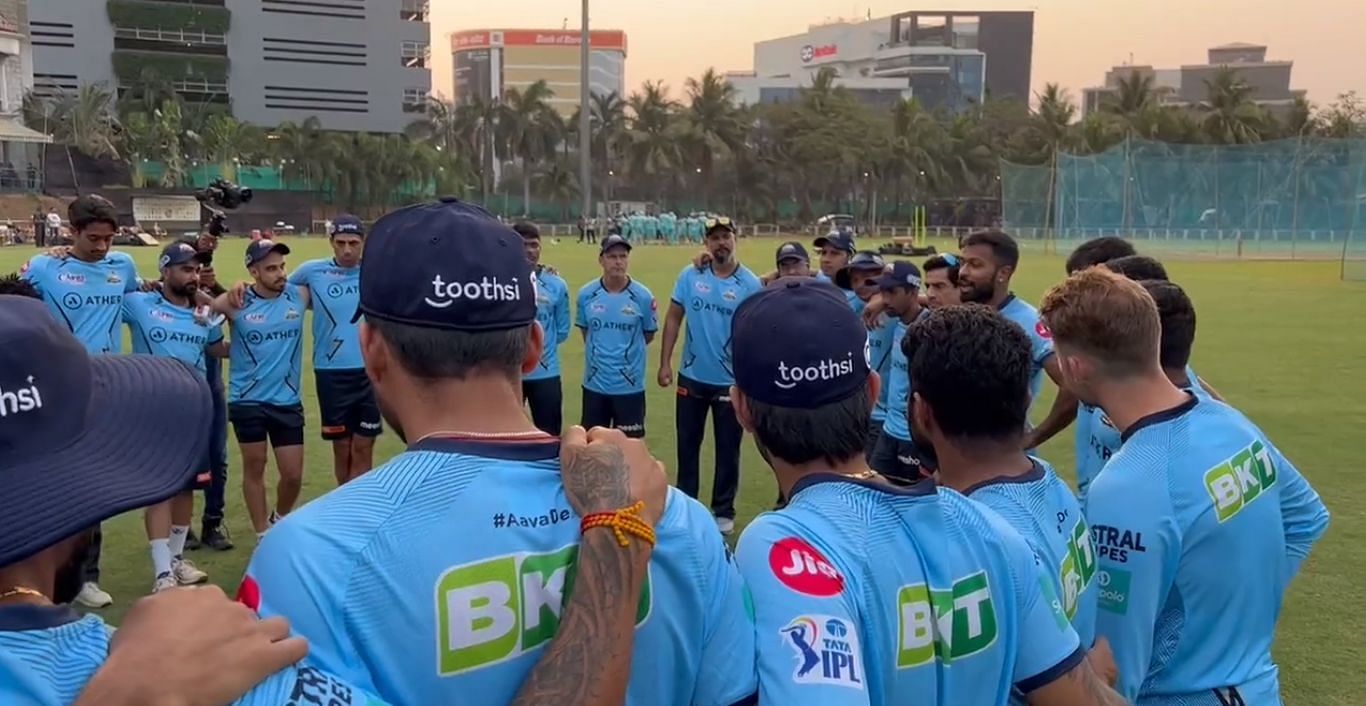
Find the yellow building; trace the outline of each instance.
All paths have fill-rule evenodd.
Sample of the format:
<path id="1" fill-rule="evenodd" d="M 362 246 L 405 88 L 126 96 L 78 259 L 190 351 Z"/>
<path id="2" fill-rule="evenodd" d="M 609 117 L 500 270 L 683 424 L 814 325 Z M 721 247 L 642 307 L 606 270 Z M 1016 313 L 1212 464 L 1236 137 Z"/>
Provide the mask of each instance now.
<path id="1" fill-rule="evenodd" d="M 571 115 L 579 105 L 581 32 L 576 30 L 488 29 L 457 32 L 450 35 L 454 72 L 454 97 L 458 104 L 477 96 L 489 99 L 501 98 L 507 89 L 522 89 L 542 79 L 555 94 L 549 103 L 565 118 Z M 590 90 L 595 94 L 617 93 L 625 97 L 624 72 L 627 44 L 625 33 L 617 30 L 595 30 L 590 32 L 590 55 L 589 64 Z"/>

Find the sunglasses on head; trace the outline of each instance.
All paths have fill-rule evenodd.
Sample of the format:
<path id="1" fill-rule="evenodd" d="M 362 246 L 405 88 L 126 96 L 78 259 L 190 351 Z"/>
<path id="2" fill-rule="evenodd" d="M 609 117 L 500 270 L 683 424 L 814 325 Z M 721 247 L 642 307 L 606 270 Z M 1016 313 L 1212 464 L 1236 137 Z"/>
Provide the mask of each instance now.
<path id="1" fill-rule="evenodd" d="M 951 267 L 958 267 L 960 263 L 960 260 L 957 255 L 950 253 L 943 253 L 941 256 L 946 263 Z"/>
<path id="2" fill-rule="evenodd" d="M 710 229 L 720 226 L 728 228 L 733 228 L 733 223 L 731 218 L 722 216 L 724 217 L 709 217 L 704 222 L 705 228 Z"/>

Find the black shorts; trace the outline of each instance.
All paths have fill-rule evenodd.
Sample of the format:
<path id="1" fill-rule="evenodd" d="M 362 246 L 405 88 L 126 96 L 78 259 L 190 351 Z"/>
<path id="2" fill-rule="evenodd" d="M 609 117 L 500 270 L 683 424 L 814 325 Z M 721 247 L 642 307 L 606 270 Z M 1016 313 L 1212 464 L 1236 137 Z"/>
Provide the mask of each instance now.
<path id="1" fill-rule="evenodd" d="M 873 454 L 882 435 L 883 422 L 870 420 L 869 427 L 866 434 L 865 441 L 865 459 L 871 464 Z"/>
<path id="2" fill-rule="evenodd" d="M 912 441 L 899 439 L 884 432 L 880 436 L 869 460 L 871 469 L 886 476 L 912 481 L 931 476 L 933 472 L 931 458 L 926 454 Z"/>
<path id="3" fill-rule="evenodd" d="M 533 380 L 522 380 L 523 401 L 529 405 L 533 423 L 539 429 L 554 436 L 560 436 L 562 431 L 562 397 L 561 378 L 557 376 Z"/>
<path id="4" fill-rule="evenodd" d="M 628 438 L 641 438 L 645 437 L 646 396 L 644 391 L 619 395 L 607 395 L 584 388 L 581 421 L 581 426 L 587 429 L 597 426 L 620 429 Z"/>
<path id="5" fill-rule="evenodd" d="M 304 436 L 304 417 L 301 405 L 281 406 L 260 403 L 241 402 L 229 404 L 228 415 L 238 442 L 242 444 L 266 442 L 268 438 L 273 447 L 278 448 L 303 444 Z"/>
<path id="6" fill-rule="evenodd" d="M 345 370 L 315 370 L 315 380 L 322 428 L 321 437 L 326 440 L 344 439 L 351 436 L 376 437 L 382 433 L 382 418 L 368 377 L 364 369 Z"/>

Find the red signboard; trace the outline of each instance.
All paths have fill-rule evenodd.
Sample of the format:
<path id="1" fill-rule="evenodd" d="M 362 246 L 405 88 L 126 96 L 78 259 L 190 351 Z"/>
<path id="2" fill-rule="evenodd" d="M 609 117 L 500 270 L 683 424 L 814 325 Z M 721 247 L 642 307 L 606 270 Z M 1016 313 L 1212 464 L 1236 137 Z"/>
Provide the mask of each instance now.
<path id="1" fill-rule="evenodd" d="M 501 29 L 494 30 L 478 30 L 453 33 L 450 37 L 452 51 L 458 51 L 499 46 L 526 47 L 543 46 L 579 46 L 581 42 L 581 32 L 568 30 Z M 627 45 L 625 32 L 612 30 L 590 30 L 590 45 L 593 49 L 626 51 Z"/>
<path id="2" fill-rule="evenodd" d="M 824 45 L 806 45 L 801 48 L 801 60 L 805 63 L 820 59 L 833 57 L 837 55 L 838 49 L 836 44 L 828 44 Z"/>

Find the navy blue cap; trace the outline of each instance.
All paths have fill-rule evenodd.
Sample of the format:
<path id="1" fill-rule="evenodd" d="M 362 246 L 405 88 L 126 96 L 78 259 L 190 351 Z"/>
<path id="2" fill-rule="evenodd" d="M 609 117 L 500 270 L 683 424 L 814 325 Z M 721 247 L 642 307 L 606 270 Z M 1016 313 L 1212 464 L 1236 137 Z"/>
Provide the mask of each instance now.
<path id="1" fill-rule="evenodd" d="M 855 241 L 852 233 L 845 230 L 835 230 L 824 236 L 816 238 L 813 242 L 814 248 L 821 248 L 826 246 L 830 246 L 842 251 L 846 252 L 852 255 L 856 252 Z"/>
<path id="2" fill-rule="evenodd" d="M 624 246 L 629 252 L 632 248 L 631 243 L 624 237 L 618 234 L 613 234 L 608 236 L 600 241 L 600 253 L 606 253 L 611 247 L 618 246 Z"/>
<path id="3" fill-rule="evenodd" d="M 856 271 L 874 271 L 880 274 L 885 269 L 886 265 L 881 255 L 873 251 L 862 251 L 854 255 L 846 266 L 837 272 L 833 282 L 842 289 L 852 289 L 852 274 Z"/>
<path id="4" fill-rule="evenodd" d="M 921 273 L 918 267 L 911 262 L 903 261 L 894 261 L 889 272 L 885 273 L 879 280 L 879 287 L 883 290 L 889 290 L 899 287 L 905 287 L 919 289 L 922 283 Z"/>
<path id="5" fill-rule="evenodd" d="M 195 261 L 204 262 L 205 256 L 198 251 L 192 243 L 180 239 L 167 245 L 162 251 L 158 260 L 158 269 L 180 265 Z"/>
<path id="6" fill-rule="evenodd" d="M 800 243 L 793 241 L 789 241 L 779 246 L 776 252 L 776 264 L 780 265 L 786 261 L 796 259 L 809 262 L 809 256 L 806 250 Z"/>
<path id="7" fill-rule="evenodd" d="M 480 207 L 448 197 L 437 201 L 413 205 L 385 214 L 371 226 L 360 276 L 359 306 L 353 321 L 363 316 L 421 327 L 451 330 L 478 331 L 505 330 L 527 325 L 536 320 L 536 285 L 531 263 L 526 258 L 522 236 Z"/>
<path id="8" fill-rule="evenodd" d="M 775 282 L 745 300 L 737 309 L 732 321 L 731 340 L 736 386 L 747 396 L 761 402 L 781 407 L 811 409 L 845 399 L 865 383 L 871 369 L 867 332 L 859 316 L 851 310 L 843 293 L 828 283 L 811 278 L 786 278 Z"/>
<path id="9" fill-rule="evenodd" d="M 364 224 L 362 220 L 354 215 L 346 214 L 342 214 L 332 221 L 332 225 L 329 236 L 333 236 L 343 234 L 352 234 L 364 236 L 365 232 Z"/>
<path id="10" fill-rule="evenodd" d="M 283 243 L 278 243 L 268 239 L 253 240 L 248 244 L 245 259 L 245 264 L 249 268 L 262 260 L 270 254 L 278 252 L 283 255 L 290 254 L 290 248 Z"/>
<path id="11" fill-rule="evenodd" d="M 205 468 L 214 403 L 205 376 L 175 358 L 140 355 L 90 355 L 69 330 L 52 317 L 40 299 L 0 294 L 0 488 L 0 566 L 11 565 L 120 513 L 162 502 L 186 488 L 191 479 Z"/>

